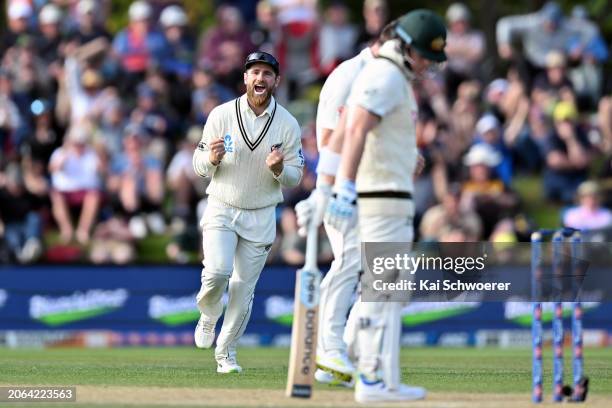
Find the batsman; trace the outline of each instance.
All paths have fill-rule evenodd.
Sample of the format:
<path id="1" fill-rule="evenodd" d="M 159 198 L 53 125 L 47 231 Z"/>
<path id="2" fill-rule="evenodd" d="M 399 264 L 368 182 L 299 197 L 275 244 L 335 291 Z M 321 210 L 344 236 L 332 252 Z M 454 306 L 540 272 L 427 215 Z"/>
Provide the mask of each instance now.
<path id="1" fill-rule="evenodd" d="M 413 176 L 418 160 L 415 125 L 418 109 L 411 82 L 418 81 L 445 61 L 446 30 L 442 18 L 428 10 L 420 9 L 408 13 L 399 19 L 393 30 L 393 37 L 381 46 L 376 57 L 367 62 L 356 78 L 347 102 L 347 114 L 345 136 L 334 191 L 326 212 L 326 222 L 341 232 L 348 231 L 357 223 L 361 242 L 413 242 Z M 401 329 L 401 302 L 387 302 L 381 298 L 374 302 L 360 301 L 358 309 L 358 373 L 355 386 L 356 402 L 405 401 L 425 398 L 426 392 L 423 388 L 400 384 L 399 354 Z"/>

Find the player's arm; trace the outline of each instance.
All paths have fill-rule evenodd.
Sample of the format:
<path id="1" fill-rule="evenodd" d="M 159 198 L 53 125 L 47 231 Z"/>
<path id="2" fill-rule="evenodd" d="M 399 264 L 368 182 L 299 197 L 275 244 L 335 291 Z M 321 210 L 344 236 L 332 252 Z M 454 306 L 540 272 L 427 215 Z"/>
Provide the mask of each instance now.
<path id="1" fill-rule="evenodd" d="M 364 149 L 366 136 L 370 130 L 377 126 L 380 120 L 379 116 L 369 111 L 360 105 L 356 105 L 350 108 L 347 119 L 345 136 L 342 147 L 342 154 L 338 176 L 340 180 L 354 182 L 356 178 L 357 171 Z"/>
<path id="2" fill-rule="evenodd" d="M 340 165 L 334 188 L 335 195 L 331 200 L 326 212 L 325 217 L 329 225 L 343 233 L 347 233 L 352 227 L 356 221 L 356 202 L 357 196 L 355 180 L 359 163 L 363 154 L 366 137 L 369 131 L 378 125 L 380 117 L 359 105 L 355 105 L 349 109 Z"/>
<path id="3" fill-rule="evenodd" d="M 202 177 L 212 177 L 220 164 L 225 152 L 220 124 L 217 110 L 215 108 L 210 114 L 203 131 L 202 137 L 194 153 L 192 161 L 193 167 L 196 174 Z"/>
<path id="4" fill-rule="evenodd" d="M 346 126 L 346 109 L 342 109 L 335 129 L 322 129 L 323 142 L 324 147 L 321 151 L 319 162 L 317 168 L 317 182 L 323 184 L 331 186 L 334 184 L 340 161 Z"/>

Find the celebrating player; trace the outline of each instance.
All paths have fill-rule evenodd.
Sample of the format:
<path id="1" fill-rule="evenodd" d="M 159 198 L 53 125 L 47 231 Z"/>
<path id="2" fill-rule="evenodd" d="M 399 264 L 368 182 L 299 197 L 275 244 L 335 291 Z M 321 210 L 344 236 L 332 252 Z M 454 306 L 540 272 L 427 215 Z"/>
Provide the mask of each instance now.
<path id="1" fill-rule="evenodd" d="M 360 239 L 365 242 L 411 242 L 413 238 L 413 225 L 414 205 L 412 200 L 413 182 L 412 178 L 418 159 L 415 130 L 418 106 L 410 83 L 447 58 L 444 53 L 446 30 L 442 19 L 430 11 L 421 9 L 413 11 L 401 17 L 395 26 L 394 38 L 381 45 L 377 57 L 367 62 L 356 79 L 347 102 L 346 136 L 343 144 L 340 165 L 334 188 L 335 195 L 330 200 L 326 214 L 326 221 L 340 232 L 350 230 L 358 220 Z M 358 376 L 355 387 L 355 397 L 358 402 L 397 401 L 425 398 L 426 391 L 422 388 L 400 384 L 399 345 L 401 330 L 401 302 L 385 302 L 382 297 L 376 302 L 360 302 L 358 342 L 359 351 Z M 357 198 L 359 202 L 359 214 L 357 214 Z"/>
<path id="2" fill-rule="evenodd" d="M 229 297 L 223 324 L 217 340 L 215 352 L 218 373 L 242 372 L 236 360 L 236 344 L 244 332 L 250 316 L 255 286 L 275 237 L 275 205 L 283 200 L 280 186 L 295 187 L 301 179 L 304 161 L 301 149 L 301 132 L 297 121 L 288 111 L 278 104 L 272 95 L 280 81 L 279 64 L 273 56 L 264 52 L 254 52 L 246 58 L 244 80 L 247 90 L 245 94 L 212 110 L 205 125 L 202 138 L 193 156 L 193 168 L 198 175 L 212 178 L 208 190 L 208 205 L 202 218 L 204 258 L 200 290 L 196 298 L 201 315 L 195 330 L 195 343 L 198 348 L 210 348 L 214 340 L 216 323 L 223 311 L 222 296 L 229 282 Z"/>

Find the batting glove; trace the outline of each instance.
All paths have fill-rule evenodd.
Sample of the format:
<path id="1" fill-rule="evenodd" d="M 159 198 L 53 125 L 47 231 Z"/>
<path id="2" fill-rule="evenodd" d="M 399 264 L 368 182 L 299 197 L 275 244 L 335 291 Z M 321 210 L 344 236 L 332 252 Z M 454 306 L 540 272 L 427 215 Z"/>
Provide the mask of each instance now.
<path id="1" fill-rule="evenodd" d="M 296 204 L 295 209 L 298 227 L 298 234 L 304 238 L 307 234 L 307 230 L 310 223 L 314 223 L 317 227 L 322 224 L 324 216 L 330 197 L 332 193 L 330 185 L 324 184 L 319 184 L 312 192 L 309 197 Z"/>
<path id="2" fill-rule="evenodd" d="M 335 189 L 335 194 L 330 199 L 324 219 L 329 225 L 343 234 L 345 234 L 357 224 L 357 212 L 356 201 L 357 195 L 354 181 L 342 180 Z"/>

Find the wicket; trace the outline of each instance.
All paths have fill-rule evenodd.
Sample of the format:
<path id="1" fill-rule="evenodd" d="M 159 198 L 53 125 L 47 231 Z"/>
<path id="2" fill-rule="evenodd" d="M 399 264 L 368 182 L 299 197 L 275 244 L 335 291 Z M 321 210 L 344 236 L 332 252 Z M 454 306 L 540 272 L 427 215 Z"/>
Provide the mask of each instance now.
<path id="1" fill-rule="evenodd" d="M 531 270 L 533 303 L 532 326 L 532 402 L 541 403 L 543 399 L 543 365 L 542 361 L 543 349 L 543 332 L 542 317 L 543 309 L 541 299 L 542 291 L 543 263 L 542 244 L 547 237 L 552 237 L 552 289 L 554 298 L 552 320 L 553 378 L 553 402 L 562 402 L 565 395 L 573 401 L 584 401 L 589 380 L 583 377 L 582 308 L 580 301 L 575 297 L 572 303 L 572 327 L 573 389 L 563 385 L 563 355 L 564 347 L 563 304 L 561 299 L 563 287 L 562 280 L 566 266 L 564 259 L 564 245 L 569 244 L 571 263 L 572 289 L 574 296 L 578 295 L 578 288 L 575 282 L 580 273 L 579 264 L 582 238 L 579 231 L 569 228 L 556 230 L 542 230 L 534 232 L 531 237 Z"/>

